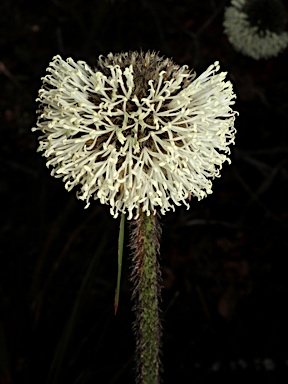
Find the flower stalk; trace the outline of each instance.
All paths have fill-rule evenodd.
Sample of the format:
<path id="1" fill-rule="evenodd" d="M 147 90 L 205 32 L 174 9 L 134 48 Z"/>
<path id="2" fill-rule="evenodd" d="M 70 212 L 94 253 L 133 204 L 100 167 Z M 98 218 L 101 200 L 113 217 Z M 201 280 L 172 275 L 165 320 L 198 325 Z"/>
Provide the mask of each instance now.
<path id="1" fill-rule="evenodd" d="M 160 226 L 156 216 L 140 213 L 138 220 L 133 220 L 131 224 L 130 241 L 130 247 L 132 251 L 132 269 L 131 278 L 133 292 L 132 296 L 134 300 L 134 309 L 136 318 L 134 324 L 134 331 L 136 338 L 136 367 L 137 371 L 136 380 L 137 384 L 158 384 L 160 381 L 160 373 L 161 369 L 160 356 L 161 325 L 159 315 L 160 281 L 161 277 L 158 259 L 159 249 L 159 240 L 161 232 Z"/>

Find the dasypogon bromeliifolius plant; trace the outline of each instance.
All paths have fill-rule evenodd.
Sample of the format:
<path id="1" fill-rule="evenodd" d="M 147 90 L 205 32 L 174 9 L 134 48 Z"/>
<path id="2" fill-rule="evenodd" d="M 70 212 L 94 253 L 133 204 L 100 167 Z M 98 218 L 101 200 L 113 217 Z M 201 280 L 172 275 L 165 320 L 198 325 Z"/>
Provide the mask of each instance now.
<path id="1" fill-rule="evenodd" d="M 117 311 L 119 293 L 124 221 L 126 217 L 129 222 L 132 269 L 131 278 L 135 315 L 134 327 L 136 339 L 136 382 L 143 384 L 156 384 L 160 382 L 161 364 L 160 360 L 161 326 L 159 315 L 159 305 L 161 273 L 158 259 L 160 234 L 159 217 L 167 211 L 185 203 L 188 209 L 190 198 L 202 199 L 212 192 L 212 180 L 220 175 L 222 164 L 229 159 L 230 145 L 234 143 L 235 134 L 234 121 L 236 113 L 231 107 L 234 103 L 234 95 L 230 81 L 225 81 L 226 73 L 219 71 L 219 62 L 212 64 L 199 77 L 186 66 L 179 66 L 170 59 L 161 57 L 157 53 L 140 51 L 100 56 L 94 69 L 83 61 L 75 62 L 71 57 L 64 61 L 59 55 L 55 56 L 49 66 L 37 99 L 39 105 L 37 126 L 32 131 L 40 131 L 38 151 L 45 156 L 52 175 L 63 180 L 68 191 L 75 187 L 78 198 L 85 201 L 88 208 L 92 198 L 110 206 L 110 211 L 114 218 L 121 216 L 119 243 L 119 266 L 115 305 Z"/>

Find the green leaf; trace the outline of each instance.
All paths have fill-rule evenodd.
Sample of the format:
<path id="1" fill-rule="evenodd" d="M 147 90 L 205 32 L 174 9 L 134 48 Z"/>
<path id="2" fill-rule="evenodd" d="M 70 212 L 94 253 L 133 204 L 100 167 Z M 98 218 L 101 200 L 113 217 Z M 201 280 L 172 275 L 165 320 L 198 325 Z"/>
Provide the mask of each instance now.
<path id="1" fill-rule="evenodd" d="M 125 215 L 126 214 L 122 213 L 121 217 L 119 233 L 118 244 L 118 265 L 117 284 L 115 293 L 114 306 L 114 312 L 116 316 L 116 314 L 118 309 L 119 299 L 120 289 L 121 277 L 122 265 L 123 251 L 124 237 L 125 219 Z"/>

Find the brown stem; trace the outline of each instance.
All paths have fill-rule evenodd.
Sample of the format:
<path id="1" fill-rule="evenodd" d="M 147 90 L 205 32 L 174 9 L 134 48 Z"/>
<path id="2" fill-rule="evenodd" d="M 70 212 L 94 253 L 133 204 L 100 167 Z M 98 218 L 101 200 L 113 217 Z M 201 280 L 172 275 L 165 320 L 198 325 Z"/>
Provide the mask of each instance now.
<path id="1" fill-rule="evenodd" d="M 160 383 L 160 370 L 161 366 L 160 359 L 161 325 L 159 317 L 160 280 L 161 280 L 158 258 L 159 250 L 159 240 L 161 233 L 160 225 L 157 219 L 154 215 L 147 216 L 145 213 L 141 213 L 138 219 L 131 223 L 130 247 L 132 251 L 132 266 L 131 281 L 133 285 L 133 292 L 132 297 L 134 301 L 134 309 L 136 317 L 134 324 L 134 331 L 136 338 L 136 361 L 137 369 L 136 384 L 156 384 Z"/>

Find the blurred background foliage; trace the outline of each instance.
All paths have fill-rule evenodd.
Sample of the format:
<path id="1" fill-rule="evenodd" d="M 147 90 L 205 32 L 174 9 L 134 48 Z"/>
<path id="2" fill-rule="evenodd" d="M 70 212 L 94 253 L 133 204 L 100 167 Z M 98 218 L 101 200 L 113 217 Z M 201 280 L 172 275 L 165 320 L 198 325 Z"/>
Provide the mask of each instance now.
<path id="1" fill-rule="evenodd" d="M 0 4 L 0 77 L 1 140 L 0 163 L 1 220 L 0 295 L 0 384 L 48 384 L 133 383 L 134 340 L 131 329 L 133 318 L 129 282 L 129 248 L 125 249 L 120 305 L 117 317 L 112 313 L 117 270 L 117 241 L 119 221 L 110 216 L 108 207 L 95 202 L 85 211 L 83 202 L 77 200 L 74 192 L 67 193 L 62 182 L 51 177 L 43 159 L 36 153 L 37 139 L 30 129 L 35 125 L 36 97 L 47 66 L 55 54 L 84 60 L 93 65 L 100 54 L 130 50 L 155 50 L 181 64 L 187 64 L 199 74 L 217 59 L 232 81 L 237 97 L 236 109 L 240 114 L 236 121 L 237 132 L 236 145 L 232 150 L 232 166 L 224 165 L 222 177 L 214 182 L 213 194 L 201 202 L 191 201 L 190 211 L 181 207 L 162 218 L 163 232 L 161 247 L 161 260 L 163 276 L 163 300 L 161 304 L 164 331 L 163 344 L 164 383 L 209 383 L 220 377 L 223 382 L 240 382 L 249 377 L 265 383 L 277 383 L 288 370 L 287 300 L 288 296 L 287 270 L 288 190 L 287 151 L 288 107 L 287 50 L 274 59 L 254 61 L 235 52 L 222 31 L 223 11 L 230 1 L 210 0 L 84 0 L 2 0 Z"/>

